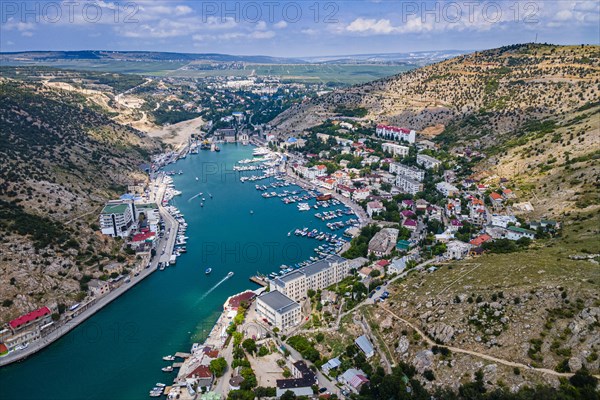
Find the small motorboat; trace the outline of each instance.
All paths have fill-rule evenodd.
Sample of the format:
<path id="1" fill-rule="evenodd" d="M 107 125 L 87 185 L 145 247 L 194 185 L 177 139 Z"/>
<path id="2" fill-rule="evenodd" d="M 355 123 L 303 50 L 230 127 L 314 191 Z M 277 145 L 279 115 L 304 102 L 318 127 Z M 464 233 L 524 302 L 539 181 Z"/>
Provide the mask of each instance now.
<path id="1" fill-rule="evenodd" d="M 234 275 L 234 272 L 229 272 L 227 275 L 227 277 L 230 277 Z"/>
<path id="2" fill-rule="evenodd" d="M 167 387 L 166 386 L 166 384 L 162 383 L 156 383 L 155 386 L 161 388 Z"/>
<path id="3" fill-rule="evenodd" d="M 205 270 L 205 274 L 208 275 L 212 272 L 212 268 L 208 267 L 210 268 L 208 268 Z"/>
<path id="4" fill-rule="evenodd" d="M 161 368 L 162 371 L 165 372 L 171 372 L 173 371 L 173 367 L 172 366 L 169 366 Z"/>
<path id="5" fill-rule="evenodd" d="M 200 203 L 200 206 L 203 207 L 204 205 L 204 203 Z"/>
<path id="6" fill-rule="evenodd" d="M 175 356 L 171 355 L 168 355 L 161 358 L 165 361 L 171 361 L 175 360 Z"/>

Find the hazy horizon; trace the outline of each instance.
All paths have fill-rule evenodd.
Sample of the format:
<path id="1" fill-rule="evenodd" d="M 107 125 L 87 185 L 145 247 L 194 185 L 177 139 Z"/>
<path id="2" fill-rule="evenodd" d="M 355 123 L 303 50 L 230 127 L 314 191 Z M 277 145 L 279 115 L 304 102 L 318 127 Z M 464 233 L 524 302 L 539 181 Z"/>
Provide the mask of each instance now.
<path id="1" fill-rule="evenodd" d="M 160 1 L 156 2 L 144 1 L 119 2 L 93 1 L 82 3 L 62 1 L 41 0 L 28 2 L 3 2 L 0 6 L 0 51 L 5 52 L 34 51 L 74 51 L 89 50 L 235 54 L 240 55 L 267 55 L 273 57 L 312 57 L 456 50 L 461 51 L 494 48 L 517 43 L 598 44 L 599 3 L 590 0 L 566 2 L 497 1 L 476 4 L 472 2 L 410 1 L 368 1 L 308 2 Z"/>

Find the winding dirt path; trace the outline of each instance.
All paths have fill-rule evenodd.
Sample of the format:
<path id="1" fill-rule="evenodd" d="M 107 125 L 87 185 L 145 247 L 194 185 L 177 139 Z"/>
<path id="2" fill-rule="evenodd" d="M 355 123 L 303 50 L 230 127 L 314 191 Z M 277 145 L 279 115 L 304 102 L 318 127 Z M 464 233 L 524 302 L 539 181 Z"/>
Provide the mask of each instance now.
<path id="1" fill-rule="evenodd" d="M 500 364 L 512 367 L 519 367 L 527 370 L 531 370 L 559 377 L 570 377 L 574 375 L 573 373 L 560 373 L 550 369 L 544 368 L 535 368 L 521 363 L 505 360 L 482 353 L 450 346 L 440 345 L 432 340 L 422 331 L 412 323 L 394 313 L 385 307 L 380 305 L 380 308 L 388 313 L 395 318 L 399 320 L 413 329 L 431 346 L 435 345 L 439 347 L 444 347 L 455 353 L 467 354 L 494 362 Z M 597 378 L 600 378 L 600 375 L 593 375 Z"/>

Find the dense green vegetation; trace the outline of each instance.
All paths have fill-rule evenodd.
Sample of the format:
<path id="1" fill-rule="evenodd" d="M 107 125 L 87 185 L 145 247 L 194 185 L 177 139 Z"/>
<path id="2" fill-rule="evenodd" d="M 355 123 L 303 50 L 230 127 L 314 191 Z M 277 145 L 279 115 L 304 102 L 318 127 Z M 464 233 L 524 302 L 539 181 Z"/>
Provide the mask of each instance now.
<path id="1" fill-rule="evenodd" d="M 69 247 L 77 247 L 78 243 L 72 239 L 70 231 L 62 224 L 45 217 L 32 214 L 25 211 L 21 206 L 1 200 L 0 201 L 0 227 L 4 230 L 21 235 L 30 237 L 34 244 L 35 248 L 39 249 L 44 248 L 51 244 L 62 245 Z"/>
<path id="2" fill-rule="evenodd" d="M 301 353 L 304 358 L 314 363 L 320 360 L 320 355 L 318 351 L 314 347 L 312 343 L 306 338 L 302 336 L 293 336 L 287 339 L 287 343 L 291 346 L 296 350 Z"/>
<path id="3" fill-rule="evenodd" d="M 359 257 L 366 257 L 368 254 L 368 246 L 369 242 L 381 228 L 373 224 L 374 225 L 369 225 L 362 228 L 360 234 L 356 237 L 352 239 L 350 248 L 346 252 L 342 254 L 343 257 L 351 259 Z"/>

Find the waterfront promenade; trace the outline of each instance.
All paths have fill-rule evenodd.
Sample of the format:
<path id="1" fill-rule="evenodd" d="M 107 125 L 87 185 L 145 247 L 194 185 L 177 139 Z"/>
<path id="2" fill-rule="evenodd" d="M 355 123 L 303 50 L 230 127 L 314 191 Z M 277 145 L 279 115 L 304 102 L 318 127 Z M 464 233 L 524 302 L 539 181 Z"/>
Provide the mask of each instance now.
<path id="1" fill-rule="evenodd" d="M 163 261 L 161 257 L 156 257 L 150 263 L 149 268 L 143 268 L 149 264 L 149 256 L 145 256 L 142 260 L 135 271 L 140 273 L 136 276 L 132 273 L 130 276 L 130 282 L 125 282 L 102 297 L 94 299 L 85 310 L 81 312 L 68 321 L 61 323 L 56 323 L 56 328 L 46 334 L 40 340 L 30 343 L 24 350 L 14 351 L 3 357 L 0 357 L 0 367 L 10 364 L 28 357 L 40 351 L 65 335 L 131 288 L 148 276 L 157 270 L 158 262 Z M 152 193 L 154 199 L 159 205 L 159 212 L 165 223 L 165 230 L 170 231 L 170 235 L 163 238 L 158 242 L 157 249 L 163 248 L 166 244 L 168 252 L 165 252 L 166 262 L 172 251 L 176 239 L 178 222 L 162 207 L 162 200 L 166 187 L 161 180 L 158 184 L 156 193 Z"/>

